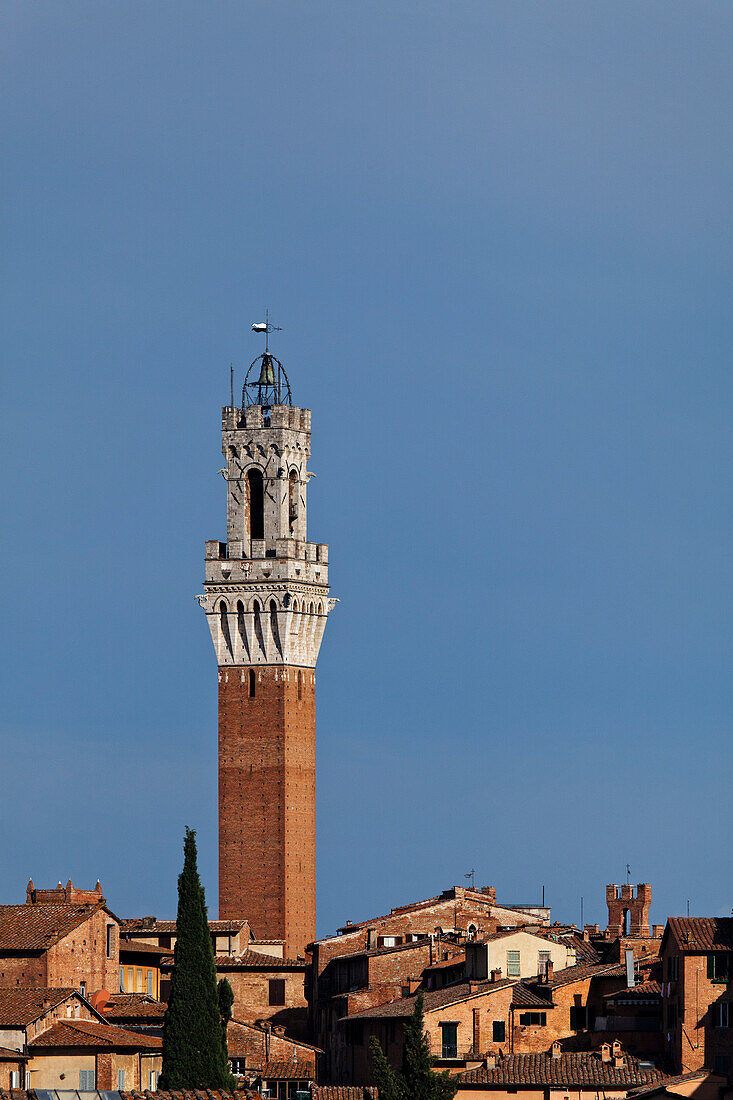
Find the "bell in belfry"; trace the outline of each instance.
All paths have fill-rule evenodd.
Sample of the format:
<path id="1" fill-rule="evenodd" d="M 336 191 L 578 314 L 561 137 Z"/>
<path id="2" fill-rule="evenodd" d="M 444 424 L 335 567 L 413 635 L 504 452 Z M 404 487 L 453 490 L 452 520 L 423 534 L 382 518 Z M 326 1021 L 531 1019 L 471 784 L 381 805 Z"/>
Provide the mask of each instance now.
<path id="1" fill-rule="evenodd" d="M 262 357 L 262 362 L 260 374 L 257 385 L 261 386 L 273 386 L 275 383 L 275 374 L 272 356 L 266 352 Z"/>

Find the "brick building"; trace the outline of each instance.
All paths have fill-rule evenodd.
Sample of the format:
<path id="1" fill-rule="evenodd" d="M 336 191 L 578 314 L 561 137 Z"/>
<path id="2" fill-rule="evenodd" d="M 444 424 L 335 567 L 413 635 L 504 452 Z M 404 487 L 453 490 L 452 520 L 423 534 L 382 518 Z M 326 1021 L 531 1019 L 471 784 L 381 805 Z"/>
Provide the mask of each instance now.
<path id="1" fill-rule="evenodd" d="M 117 990 L 119 979 L 119 920 L 107 907 L 99 883 L 94 891 L 78 891 L 70 883 L 48 891 L 36 890 L 31 880 L 28 886 L 26 903 L 22 905 L 0 905 L 0 987 L 73 987 L 85 994 L 101 989 Z"/>
<path id="2" fill-rule="evenodd" d="M 219 665 L 219 916 L 228 919 L 247 919 L 257 937 L 284 939 L 287 956 L 302 955 L 315 933 L 315 665 L 330 608 L 327 546 L 308 542 L 306 496 L 309 472 L 311 412 L 292 406 L 290 386 L 281 363 L 266 348 L 245 376 L 241 407 L 227 406 L 222 411 L 222 443 L 227 491 L 227 542 L 207 541 L 204 593 L 198 598 L 206 613 Z"/>
<path id="3" fill-rule="evenodd" d="M 77 1019 L 63 1019 L 54 1024 L 28 1043 L 28 1051 L 31 1057 L 29 1067 L 33 1087 L 52 1090 L 73 1088 L 81 1090 L 156 1089 L 162 1063 L 162 1039 L 156 1036 L 145 1035 L 102 1022 Z"/>
<path id="4" fill-rule="evenodd" d="M 733 1070 L 733 988 L 733 918 L 693 917 L 668 919 L 660 950 L 662 966 L 662 1005 L 665 1046 L 672 1064 L 679 1072 L 696 1071 L 704 1067 L 716 1073 L 727 1075 Z"/>

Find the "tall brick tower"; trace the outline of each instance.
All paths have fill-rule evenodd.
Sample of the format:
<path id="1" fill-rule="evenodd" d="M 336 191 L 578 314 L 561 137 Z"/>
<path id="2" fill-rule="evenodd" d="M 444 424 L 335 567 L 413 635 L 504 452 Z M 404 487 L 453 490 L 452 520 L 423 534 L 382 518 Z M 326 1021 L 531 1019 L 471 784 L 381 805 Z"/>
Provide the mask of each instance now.
<path id="1" fill-rule="evenodd" d="M 222 408 L 222 441 L 227 489 L 227 542 L 206 542 L 205 595 L 198 598 L 206 612 L 219 668 L 219 918 L 247 918 L 258 938 L 286 940 L 286 954 L 301 954 L 315 934 L 315 666 L 329 610 L 328 547 L 307 540 L 307 464 L 310 454 L 311 412 L 293 406 L 286 372 L 267 346 L 264 354 L 255 359 L 245 377 L 241 405 Z"/>

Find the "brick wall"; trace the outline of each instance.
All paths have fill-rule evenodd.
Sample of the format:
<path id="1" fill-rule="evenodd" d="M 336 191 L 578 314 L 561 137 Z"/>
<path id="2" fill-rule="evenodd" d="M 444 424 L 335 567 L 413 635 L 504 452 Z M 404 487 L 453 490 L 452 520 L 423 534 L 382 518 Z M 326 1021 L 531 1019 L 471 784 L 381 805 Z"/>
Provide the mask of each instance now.
<path id="1" fill-rule="evenodd" d="M 47 950 L 47 985 L 54 988 L 65 987 L 79 988 L 81 981 L 85 981 L 87 994 L 103 989 L 115 993 L 119 985 L 119 927 L 104 909 L 100 909 L 87 920 Z M 111 957 L 106 956 L 106 931 L 108 923 L 113 925 Z"/>
<path id="2" fill-rule="evenodd" d="M 219 671 L 219 890 L 221 919 L 247 918 L 257 939 L 284 939 L 286 956 L 302 955 L 315 934 L 315 679 L 313 670 L 278 666 L 255 666 L 255 697 L 249 697 L 249 668 L 221 667 Z M 298 689 L 298 672 L 301 676 L 300 699 Z"/>
<path id="3" fill-rule="evenodd" d="M 300 1032 L 305 1028 L 307 1009 L 304 986 L 304 972 L 275 969 L 271 971 L 234 970 L 228 968 L 217 972 L 217 978 L 226 977 L 232 987 L 234 998 L 232 1018 L 247 1023 L 252 1023 L 258 1020 L 269 1020 Z M 285 1004 L 278 1006 L 269 1004 L 269 980 L 285 980 Z"/>
<path id="4" fill-rule="evenodd" d="M 36 954 L 15 957 L 9 956 L 0 957 L 0 987 L 4 988 L 20 986 L 37 987 L 47 986 L 46 973 L 46 954 Z"/>
<path id="5" fill-rule="evenodd" d="M 229 1024 L 227 1038 L 230 1058 L 244 1058 L 248 1066 L 257 1066 L 268 1061 L 280 1061 L 291 1062 L 295 1059 L 298 1063 L 308 1065 L 314 1074 L 316 1067 L 316 1052 L 311 1046 L 300 1044 L 273 1031 L 254 1027 L 239 1022 L 233 1021 Z"/>

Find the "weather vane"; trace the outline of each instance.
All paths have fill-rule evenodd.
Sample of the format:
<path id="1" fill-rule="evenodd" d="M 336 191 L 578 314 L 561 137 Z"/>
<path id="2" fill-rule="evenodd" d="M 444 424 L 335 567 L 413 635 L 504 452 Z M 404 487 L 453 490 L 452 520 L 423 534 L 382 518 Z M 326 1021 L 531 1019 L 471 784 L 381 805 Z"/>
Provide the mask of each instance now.
<path id="1" fill-rule="evenodd" d="M 266 320 L 262 323 L 252 323 L 252 331 L 261 334 L 265 334 L 266 338 L 265 354 L 269 353 L 269 333 L 276 331 L 282 331 L 282 327 L 272 325 L 269 321 L 269 310 L 266 308 Z"/>

